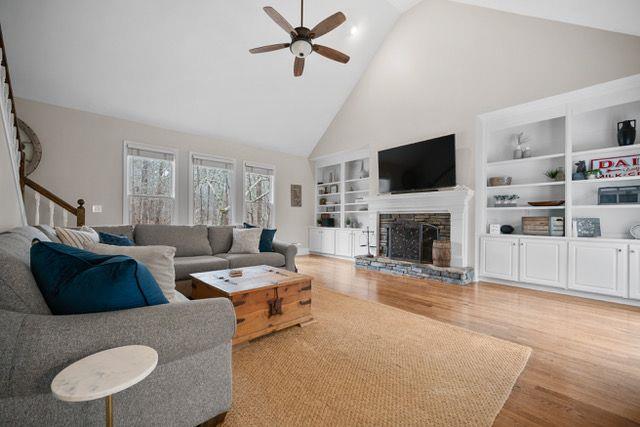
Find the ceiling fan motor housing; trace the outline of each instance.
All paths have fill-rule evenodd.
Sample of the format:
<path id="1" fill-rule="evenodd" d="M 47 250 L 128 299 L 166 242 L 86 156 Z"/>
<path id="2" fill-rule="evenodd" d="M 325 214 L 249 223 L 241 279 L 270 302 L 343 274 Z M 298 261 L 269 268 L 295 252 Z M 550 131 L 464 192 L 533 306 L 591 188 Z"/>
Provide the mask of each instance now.
<path id="1" fill-rule="evenodd" d="M 310 55 L 313 51 L 313 45 L 311 39 L 311 33 L 309 29 L 304 27 L 299 27 L 295 29 L 297 34 L 292 34 L 292 41 L 290 46 L 290 50 L 296 57 L 301 58 L 305 58 Z"/>

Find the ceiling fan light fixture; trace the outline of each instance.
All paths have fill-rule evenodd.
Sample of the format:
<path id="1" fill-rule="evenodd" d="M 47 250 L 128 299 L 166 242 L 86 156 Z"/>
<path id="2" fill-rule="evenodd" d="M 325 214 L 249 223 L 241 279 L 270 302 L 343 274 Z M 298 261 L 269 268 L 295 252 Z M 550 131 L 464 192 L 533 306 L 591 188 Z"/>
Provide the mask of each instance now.
<path id="1" fill-rule="evenodd" d="M 310 55 L 313 51 L 313 46 L 308 40 L 300 39 L 295 41 L 290 45 L 290 50 L 296 57 L 301 58 L 305 58 Z"/>

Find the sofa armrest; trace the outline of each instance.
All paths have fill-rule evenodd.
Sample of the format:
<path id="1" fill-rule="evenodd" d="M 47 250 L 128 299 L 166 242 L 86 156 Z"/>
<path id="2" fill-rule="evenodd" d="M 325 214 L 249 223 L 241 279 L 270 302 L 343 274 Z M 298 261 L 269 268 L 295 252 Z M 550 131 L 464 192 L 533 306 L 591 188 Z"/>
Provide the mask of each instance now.
<path id="1" fill-rule="evenodd" d="M 3 358 L 0 363 L 10 365 L 2 377 L 0 397 L 19 396 L 50 392 L 50 384 L 54 376 L 68 365 L 91 354 L 114 347 L 138 344 L 150 346 L 158 352 L 160 364 L 166 363 L 225 344 L 229 345 L 237 327 L 232 303 L 227 299 L 209 299 L 184 303 L 175 303 L 114 312 L 63 316 L 20 314 L 0 311 L 0 326 L 17 315 L 21 317 L 19 327 L 15 327 L 10 335 L 3 334 L 3 344 L 10 347 L 1 353 Z"/>
<path id="2" fill-rule="evenodd" d="M 295 245 L 280 241 L 274 240 L 273 245 L 274 251 L 283 255 L 284 255 L 286 264 L 285 265 L 286 269 L 293 272 L 297 272 L 297 268 L 295 263 L 295 259 L 297 252 L 297 248 Z"/>

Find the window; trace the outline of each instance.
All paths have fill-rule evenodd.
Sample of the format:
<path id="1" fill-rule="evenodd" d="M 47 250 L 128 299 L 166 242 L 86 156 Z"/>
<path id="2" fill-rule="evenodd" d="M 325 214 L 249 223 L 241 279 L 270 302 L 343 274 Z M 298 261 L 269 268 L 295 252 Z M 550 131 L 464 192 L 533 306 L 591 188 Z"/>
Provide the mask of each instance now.
<path id="1" fill-rule="evenodd" d="M 274 188 L 275 168 L 272 166 L 245 163 L 244 168 L 244 222 L 261 227 L 273 227 L 275 222 L 274 213 Z"/>
<path id="2" fill-rule="evenodd" d="M 124 220 L 130 224 L 170 224 L 174 221 L 176 203 L 175 198 L 175 152 L 131 143 L 125 142 L 125 181 Z"/>
<path id="3" fill-rule="evenodd" d="M 233 181 L 235 166 L 234 160 L 206 156 L 191 153 L 191 169 L 190 216 L 193 224 L 202 225 L 230 225 L 233 220 Z"/>

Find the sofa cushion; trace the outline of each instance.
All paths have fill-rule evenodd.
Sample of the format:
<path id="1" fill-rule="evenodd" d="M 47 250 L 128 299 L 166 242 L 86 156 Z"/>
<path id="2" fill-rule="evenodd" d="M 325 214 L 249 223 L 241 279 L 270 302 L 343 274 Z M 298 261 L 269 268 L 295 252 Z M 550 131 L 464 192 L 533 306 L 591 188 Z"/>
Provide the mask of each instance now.
<path id="1" fill-rule="evenodd" d="M 98 232 L 99 238 L 99 243 L 114 246 L 128 246 L 126 247 L 134 246 L 134 242 L 125 235 L 118 235 L 110 233 L 104 232 Z"/>
<path id="2" fill-rule="evenodd" d="M 62 243 L 58 237 L 57 237 L 55 229 L 49 225 L 45 224 L 41 224 L 34 227 L 38 229 L 38 230 L 45 234 L 47 238 L 51 241 L 55 243 Z"/>
<path id="3" fill-rule="evenodd" d="M 118 226 L 101 226 L 93 227 L 94 230 L 100 233 L 100 232 L 112 234 L 120 236 L 126 236 L 129 240 L 134 241 L 134 227 L 131 225 L 120 225 Z"/>
<path id="4" fill-rule="evenodd" d="M 263 252 L 265 253 L 249 254 L 223 254 L 217 255 L 221 258 L 223 258 L 229 262 L 229 268 L 239 268 L 262 265 L 266 265 L 274 267 L 284 267 L 286 262 L 283 254 L 272 252 Z"/>
<path id="5" fill-rule="evenodd" d="M 163 293 L 169 302 L 173 302 L 176 293 L 175 286 L 175 273 L 174 264 L 175 248 L 168 246 L 121 246 L 98 243 L 87 247 L 87 250 L 98 254 L 107 255 L 120 255 L 129 256 L 147 267 L 160 287 Z"/>
<path id="6" fill-rule="evenodd" d="M 208 236 L 213 253 L 215 255 L 222 253 L 227 253 L 231 249 L 233 241 L 233 232 L 234 226 L 212 226 L 208 228 Z"/>
<path id="7" fill-rule="evenodd" d="M 233 244 L 228 253 L 243 254 L 259 253 L 259 246 L 262 229 L 260 228 L 255 228 L 251 229 L 233 229 Z"/>
<path id="8" fill-rule="evenodd" d="M 40 231 L 32 227 L 22 227 L 0 234 L 0 309 L 28 314 L 51 314 L 45 301 L 30 270 L 30 253 L 31 243 L 34 238 L 43 241 L 48 241 L 47 237 Z"/>
<path id="9" fill-rule="evenodd" d="M 209 243 L 207 227 L 203 225 L 191 226 L 155 225 L 137 225 L 135 229 L 135 242 L 137 245 L 148 246 L 152 245 L 157 246 L 172 246 L 176 248 L 176 257 L 187 257 L 212 255 L 212 249 Z"/>
<path id="10" fill-rule="evenodd" d="M 129 257 L 121 256 L 100 255 L 65 245 L 49 242 L 38 242 L 31 246 L 31 269 L 38 285 L 49 307 L 54 314 L 63 315 L 91 313 L 122 310 L 168 303 L 157 283 L 147 268 L 142 264 Z"/>
<path id="11" fill-rule="evenodd" d="M 273 246 L 273 242 L 277 229 L 271 229 L 263 228 L 260 239 L 259 248 L 259 252 L 274 252 Z M 258 227 L 247 223 L 243 223 L 244 228 L 260 228 Z"/>
<path id="12" fill-rule="evenodd" d="M 176 281 L 185 280 L 190 279 L 189 275 L 193 273 L 198 273 L 212 271 L 223 270 L 229 268 L 229 262 L 226 260 L 219 257 L 209 256 L 195 256 L 193 257 L 179 257 L 175 258 L 175 267 Z"/>
<path id="13" fill-rule="evenodd" d="M 79 229 L 75 229 L 59 227 L 55 227 L 56 234 L 57 236 L 63 244 L 77 248 L 82 249 L 89 245 L 99 242 L 99 236 L 97 232 L 90 227 L 84 226 Z"/>

